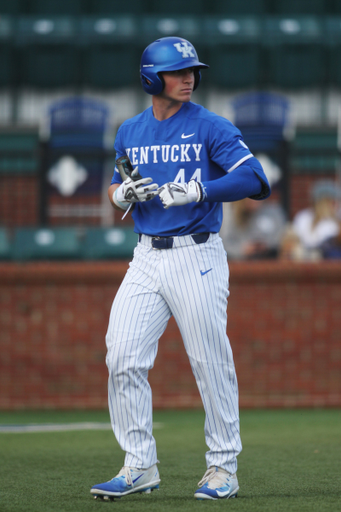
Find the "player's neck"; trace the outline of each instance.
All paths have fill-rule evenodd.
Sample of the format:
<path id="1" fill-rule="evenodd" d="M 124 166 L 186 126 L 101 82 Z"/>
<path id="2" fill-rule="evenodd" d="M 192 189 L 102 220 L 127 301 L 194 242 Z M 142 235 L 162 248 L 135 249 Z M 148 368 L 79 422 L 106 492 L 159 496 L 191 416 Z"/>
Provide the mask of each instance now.
<path id="1" fill-rule="evenodd" d="M 153 110 L 153 115 L 158 121 L 162 121 L 167 119 L 171 117 L 177 113 L 181 108 L 183 103 L 178 101 L 161 98 L 157 96 L 153 96 L 152 100 Z"/>

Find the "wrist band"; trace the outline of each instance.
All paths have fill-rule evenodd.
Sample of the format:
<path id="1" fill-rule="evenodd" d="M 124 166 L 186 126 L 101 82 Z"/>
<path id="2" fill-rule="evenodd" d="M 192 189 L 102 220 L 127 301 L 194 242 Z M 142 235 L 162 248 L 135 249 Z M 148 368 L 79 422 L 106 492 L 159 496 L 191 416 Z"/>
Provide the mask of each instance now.
<path id="1" fill-rule="evenodd" d="M 120 208 L 124 210 L 127 210 L 129 206 L 130 203 L 125 201 L 123 202 L 122 202 L 117 199 L 117 195 L 116 195 L 118 188 L 114 191 L 112 198 L 114 203 Z"/>
<path id="2" fill-rule="evenodd" d="M 197 186 L 199 194 L 199 196 L 196 202 L 202 202 L 203 200 L 203 193 L 202 184 L 199 182 L 197 182 Z"/>

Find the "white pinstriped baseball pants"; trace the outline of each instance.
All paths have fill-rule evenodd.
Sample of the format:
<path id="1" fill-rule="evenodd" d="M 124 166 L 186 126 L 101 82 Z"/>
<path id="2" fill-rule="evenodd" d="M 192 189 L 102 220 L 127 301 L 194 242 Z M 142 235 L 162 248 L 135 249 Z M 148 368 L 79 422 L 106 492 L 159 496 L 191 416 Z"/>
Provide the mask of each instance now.
<path id="1" fill-rule="evenodd" d="M 179 327 L 203 403 L 206 415 L 205 424 L 205 438 L 209 450 L 206 454 L 207 467 L 219 466 L 234 474 L 237 469 L 237 456 L 241 450 L 239 426 L 238 388 L 231 347 L 226 333 L 228 286 L 229 271 L 222 242 L 218 234 L 211 234 L 207 243 L 196 244 L 190 235 L 174 238 L 174 244 L 172 249 L 154 250 L 151 246 L 151 238 L 143 235 L 135 250 L 133 260 L 113 302 L 106 339 L 107 349 L 106 363 L 109 371 L 108 392 L 110 417 L 116 439 L 125 453 L 125 466 L 148 468 L 157 462 L 156 444 L 152 432 L 152 393 L 147 379 L 149 370 L 153 367 L 159 340 L 166 328 L 169 318 L 173 315 Z"/>

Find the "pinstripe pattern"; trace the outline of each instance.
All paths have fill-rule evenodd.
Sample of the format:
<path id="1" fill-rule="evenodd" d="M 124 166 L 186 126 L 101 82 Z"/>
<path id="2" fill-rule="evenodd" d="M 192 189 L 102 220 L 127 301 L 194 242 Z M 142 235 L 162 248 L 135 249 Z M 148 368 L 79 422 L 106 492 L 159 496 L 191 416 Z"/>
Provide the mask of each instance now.
<path id="1" fill-rule="evenodd" d="M 109 408 L 113 430 L 122 449 L 126 452 L 125 465 L 141 468 L 148 468 L 157 462 L 156 446 L 152 433 L 152 403 L 151 390 L 147 379 L 149 371 L 153 366 L 157 351 L 158 342 L 172 313 L 178 324 L 206 412 L 205 435 L 209 450 L 206 454 L 207 466 L 219 466 L 234 474 L 237 469 L 236 457 L 241 450 L 238 409 L 238 389 L 231 347 L 226 333 L 228 286 L 229 275 L 225 252 L 219 235 L 212 233 L 207 243 L 198 245 L 193 242 L 191 236 L 175 237 L 173 248 L 164 250 L 152 250 L 149 237 L 143 236 L 134 253 L 134 258 L 115 298 L 111 312 L 106 340 L 108 352 L 106 360 L 109 372 Z"/>

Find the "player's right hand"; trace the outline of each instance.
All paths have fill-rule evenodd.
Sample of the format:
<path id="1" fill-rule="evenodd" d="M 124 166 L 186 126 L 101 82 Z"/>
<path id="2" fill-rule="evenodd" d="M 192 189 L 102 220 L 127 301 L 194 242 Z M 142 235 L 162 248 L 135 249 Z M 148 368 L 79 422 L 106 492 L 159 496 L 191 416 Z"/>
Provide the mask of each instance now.
<path id="1" fill-rule="evenodd" d="M 116 189 L 113 195 L 113 200 L 116 205 L 120 207 L 129 203 L 143 202 L 148 201 L 152 199 L 158 195 L 158 184 L 151 182 L 153 182 L 152 178 L 143 178 L 139 180 L 135 181 L 129 177 Z"/>
<path id="2" fill-rule="evenodd" d="M 198 202 L 202 201 L 202 190 L 200 184 L 194 180 L 191 180 L 187 183 L 183 183 L 183 184 L 171 182 L 165 184 L 159 188 L 159 193 L 160 199 L 165 210 L 172 206 L 181 206 L 193 202 Z"/>

